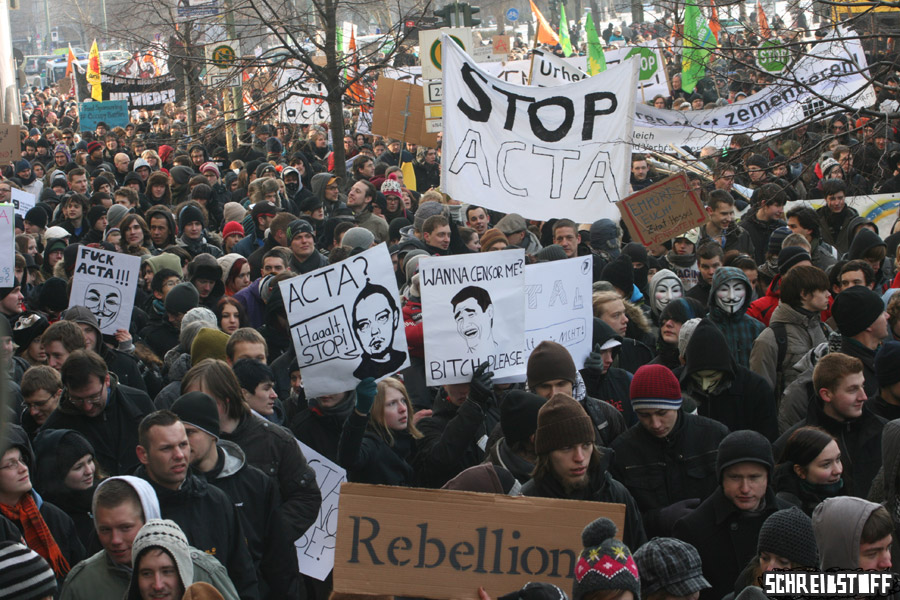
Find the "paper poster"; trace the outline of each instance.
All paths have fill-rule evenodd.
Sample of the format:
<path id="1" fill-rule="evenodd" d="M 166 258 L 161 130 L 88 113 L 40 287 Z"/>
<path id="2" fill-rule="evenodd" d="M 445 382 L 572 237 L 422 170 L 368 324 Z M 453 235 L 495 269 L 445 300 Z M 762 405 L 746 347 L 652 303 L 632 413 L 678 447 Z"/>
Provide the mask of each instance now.
<path id="1" fill-rule="evenodd" d="M 128 102 L 125 100 L 113 100 L 101 102 L 83 102 L 79 104 L 79 121 L 81 131 L 94 131 L 98 122 L 105 122 L 111 129 L 119 126 L 124 127 L 129 123 Z"/>
<path id="2" fill-rule="evenodd" d="M 11 200 L 15 210 L 15 214 L 20 215 L 24 218 L 24 217 L 29 210 L 34 207 L 36 203 L 34 194 L 14 188 L 11 188 Z"/>
<path id="3" fill-rule="evenodd" d="M 503 250 L 505 251 L 440 257 L 423 257 L 419 263 L 427 386 L 470 382 L 474 371 L 485 361 L 489 362 L 496 378 L 514 377 L 525 373 L 526 363 L 525 347 L 524 250 Z"/>
<path id="4" fill-rule="evenodd" d="M 140 257 L 79 245 L 69 301 L 69 306 L 86 306 L 97 318 L 102 334 L 113 334 L 119 329 L 129 329 L 140 270 Z"/>
<path id="5" fill-rule="evenodd" d="M 322 501 L 318 517 L 301 538 L 295 541 L 300 573 L 324 581 L 332 570 L 334 563 L 338 517 L 338 508 L 341 484 L 347 481 L 346 470 L 339 466 L 298 440 L 297 442 L 310 467 L 315 471 L 317 484 L 321 492 Z"/>
<path id="6" fill-rule="evenodd" d="M 394 374 L 409 365 L 404 323 L 394 272 L 387 246 L 383 243 L 362 253 L 330 266 L 280 282 L 295 350 L 303 378 L 304 388 L 308 397 L 340 393 L 354 389 L 362 378 L 373 377 L 377 380 Z"/>
<path id="7" fill-rule="evenodd" d="M 591 256 L 585 256 L 556 261 L 526 265 L 525 271 L 526 323 L 525 331 L 526 341 L 525 364 L 532 351 L 542 340 L 554 341 L 566 347 L 571 355 L 577 369 L 581 369 L 592 348 L 593 318 L 592 305 L 592 290 L 593 260 Z"/>
<path id="8" fill-rule="evenodd" d="M 639 61 L 627 61 L 622 65 L 610 68 L 602 77 L 592 77 L 568 84 L 545 88 L 516 86 L 490 76 L 455 44 L 444 44 L 441 190 L 454 198 L 478 198 L 481 206 L 506 213 L 515 212 L 529 219 L 569 218 L 577 222 L 592 222 L 601 218 L 619 218 L 614 202 L 627 195 L 632 153 L 632 130 Z"/>
<path id="9" fill-rule="evenodd" d="M 8 288 L 13 286 L 15 278 L 15 232 L 14 228 L 15 214 L 13 204 L 0 204 L 0 288 Z"/>
<path id="10" fill-rule="evenodd" d="M 635 193 L 618 203 L 624 223 L 634 239 L 646 246 L 665 242 L 684 232 L 702 225 L 707 220 L 707 214 L 701 201 L 684 174 L 678 173 Z"/>

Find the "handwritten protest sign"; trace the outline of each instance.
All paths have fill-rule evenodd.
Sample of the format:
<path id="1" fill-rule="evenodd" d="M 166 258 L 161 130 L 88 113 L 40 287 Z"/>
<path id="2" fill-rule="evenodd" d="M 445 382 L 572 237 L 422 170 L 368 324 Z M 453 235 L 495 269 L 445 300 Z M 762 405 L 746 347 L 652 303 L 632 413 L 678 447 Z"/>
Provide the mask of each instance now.
<path id="1" fill-rule="evenodd" d="M 525 362 L 536 345 L 545 340 L 555 341 L 566 347 L 571 355 L 577 368 L 581 369 L 591 349 L 592 343 L 592 258 L 588 256 L 525 266 L 526 311 L 525 316 Z"/>
<path id="2" fill-rule="evenodd" d="M 379 84 L 375 96 L 371 132 L 387 137 L 406 140 L 413 143 L 433 147 L 437 145 L 437 135 L 427 131 L 423 92 L 422 87 L 386 78 L 379 78 Z"/>
<path id="3" fill-rule="evenodd" d="M 140 265 L 140 257 L 83 246 L 79 246 L 70 297 L 69 306 L 86 306 L 97 318 L 102 334 L 114 334 L 117 329 L 129 329 L 139 277 Z"/>
<path id="4" fill-rule="evenodd" d="M 113 100 L 115 101 L 95 102 L 83 102 L 79 104 L 79 117 L 80 129 L 83 131 L 92 131 L 96 129 L 96 125 L 100 122 L 106 123 L 110 129 L 119 126 L 124 127 L 129 123 L 128 104 L 128 100 Z"/>
<path id="5" fill-rule="evenodd" d="M 15 236 L 14 225 L 15 216 L 13 204 L 2 204 L 0 207 L 0 288 L 8 288 L 14 286 L 15 272 L 15 249 L 14 240 Z"/>
<path id="6" fill-rule="evenodd" d="M 404 324 L 400 309 L 399 295 L 389 253 L 384 243 L 362 253 L 330 266 L 280 282 L 295 350 L 303 378 L 304 388 L 308 397 L 345 392 L 354 389 L 360 380 L 369 377 L 380 379 L 393 374 L 409 365 Z"/>
<path id="7" fill-rule="evenodd" d="M 571 595 L 574 565 L 582 549 L 581 534 L 584 527 L 598 517 L 611 518 L 621 533 L 624 528 L 625 506 L 621 504 L 488 494 L 445 490 L 430 490 L 348 483 L 341 487 L 334 574 L 335 592 L 433 598 L 477 599 L 478 586 L 484 586 L 495 597 L 517 590 L 530 581 L 553 583 Z"/>
<path id="8" fill-rule="evenodd" d="M 624 221 L 632 237 L 646 246 L 661 243 L 704 223 L 707 216 L 701 201 L 684 174 L 682 173 L 667 178 L 632 195 L 617 203 Z"/>
<path id="9" fill-rule="evenodd" d="M 524 374 L 526 365 L 524 342 L 524 250 L 509 250 L 501 252 L 423 258 L 419 263 L 423 313 L 423 327 L 427 386 L 469 382 L 475 369 L 484 361 L 489 362 L 496 378 L 506 378 Z"/>
<path id="10" fill-rule="evenodd" d="M 18 189 L 13 188 L 11 191 L 11 195 L 12 203 L 15 209 L 15 213 L 24 217 L 29 210 L 34 207 L 36 202 L 34 194 L 29 193 Z"/>
<path id="11" fill-rule="evenodd" d="M 18 125 L 13 125 L 0 123 L 0 163 L 4 164 L 20 160 L 21 156 L 21 149 L 20 130 Z"/>
<path id="12" fill-rule="evenodd" d="M 322 503 L 316 520 L 295 544 L 298 558 L 299 571 L 303 574 L 324 581 L 333 569 L 338 515 L 338 508 L 341 486 L 347 479 L 345 470 L 311 448 L 301 442 L 297 442 L 310 467 L 315 471 L 317 484 L 321 492 Z"/>

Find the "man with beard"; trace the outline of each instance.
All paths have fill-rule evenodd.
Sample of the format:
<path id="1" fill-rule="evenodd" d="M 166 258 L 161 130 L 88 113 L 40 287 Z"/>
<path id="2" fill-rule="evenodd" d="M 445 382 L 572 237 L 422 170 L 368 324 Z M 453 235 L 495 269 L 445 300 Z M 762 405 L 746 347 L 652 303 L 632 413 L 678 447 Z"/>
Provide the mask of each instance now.
<path id="1" fill-rule="evenodd" d="M 400 312 L 394 299 L 384 287 L 369 282 L 363 289 L 355 300 L 352 313 L 353 330 L 362 350 L 361 362 L 352 375 L 361 380 L 371 376 L 376 379 L 396 372 L 406 360 L 406 353 L 393 347 L 395 331 L 400 317 Z"/>
<path id="2" fill-rule="evenodd" d="M 626 505 L 625 524 L 622 540 L 630 547 L 638 547 L 646 541 L 646 537 L 637 505 L 625 487 L 608 473 L 613 452 L 602 452 L 594 443 L 595 436 L 591 419 L 577 401 L 564 394 L 556 394 L 538 411 L 538 422 L 534 440 L 535 451 L 537 458 L 532 479 L 522 487 L 522 495 L 528 496 L 621 503 Z"/>

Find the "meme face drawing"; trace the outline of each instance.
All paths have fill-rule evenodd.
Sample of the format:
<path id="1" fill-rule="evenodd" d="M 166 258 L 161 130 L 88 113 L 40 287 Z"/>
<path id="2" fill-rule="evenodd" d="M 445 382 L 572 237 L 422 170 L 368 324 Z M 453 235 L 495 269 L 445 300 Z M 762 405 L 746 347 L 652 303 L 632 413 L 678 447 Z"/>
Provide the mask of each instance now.
<path id="1" fill-rule="evenodd" d="M 473 354 L 481 351 L 494 352 L 498 345 L 494 340 L 492 328 L 493 327 L 494 309 L 490 295 L 485 289 L 475 286 L 468 286 L 459 291 L 451 300 L 452 311 L 457 331 L 466 344 L 467 353 Z"/>
<path id="2" fill-rule="evenodd" d="M 386 288 L 372 283 L 367 283 L 355 300 L 352 313 L 352 325 L 355 336 L 362 350 L 362 360 L 353 375 L 359 379 L 370 377 L 379 378 L 393 373 L 406 361 L 406 353 L 393 347 L 395 331 L 399 323 L 400 312 L 393 298 Z"/>
<path id="3" fill-rule="evenodd" d="M 99 326 L 101 330 L 115 321 L 118 315 L 122 304 L 121 293 L 118 288 L 104 284 L 95 283 L 88 286 L 85 292 L 84 304 L 97 318 Z"/>

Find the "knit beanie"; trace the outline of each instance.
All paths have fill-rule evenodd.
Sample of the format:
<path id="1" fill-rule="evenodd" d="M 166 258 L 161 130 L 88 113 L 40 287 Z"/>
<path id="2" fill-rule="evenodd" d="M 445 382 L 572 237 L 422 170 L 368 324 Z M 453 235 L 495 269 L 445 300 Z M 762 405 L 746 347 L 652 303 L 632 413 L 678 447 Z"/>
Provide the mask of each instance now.
<path id="1" fill-rule="evenodd" d="M 480 239 L 481 248 L 481 252 L 489 251 L 492 246 L 498 242 L 502 241 L 509 245 L 508 239 L 507 239 L 505 234 L 495 227 L 486 231 Z"/>
<path id="2" fill-rule="evenodd" d="M 193 366 L 205 359 L 210 358 L 218 359 L 223 361 L 227 359 L 226 348 L 229 339 L 229 335 L 217 329 L 207 328 L 203 328 L 198 332 L 191 345 L 191 365 Z"/>
<path id="3" fill-rule="evenodd" d="M 728 435 L 719 443 L 716 467 L 718 480 L 721 482 L 724 470 L 728 467 L 742 462 L 753 462 L 764 465 L 770 473 L 774 465 L 774 461 L 771 443 L 760 433 L 750 430 L 737 430 Z"/>
<path id="4" fill-rule="evenodd" d="M 115 204 L 108 209 L 107 214 L 108 227 L 117 227 L 129 212 L 129 209 L 123 205 Z"/>
<path id="5" fill-rule="evenodd" d="M 181 323 L 181 327 L 182 329 L 194 322 L 199 322 L 208 327 L 214 328 L 218 327 L 218 322 L 216 317 L 212 310 L 204 306 L 196 306 L 185 313 Z"/>
<path id="6" fill-rule="evenodd" d="M 784 239 L 791 234 L 791 230 L 786 226 L 782 226 L 773 231 L 769 238 L 767 248 L 767 253 L 776 255 L 780 253 Z"/>
<path id="7" fill-rule="evenodd" d="M 12 334 L 13 340 L 20 349 L 26 348 L 48 328 L 50 324 L 47 318 L 40 314 L 35 312 L 31 312 L 20 315 L 13 326 Z"/>
<path id="8" fill-rule="evenodd" d="M 411 281 L 413 276 L 418 273 L 418 266 L 420 261 L 423 256 L 429 256 L 428 253 L 423 250 L 416 249 L 416 250 L 411 251 L 407 254 L 403 272 L 405 273 L 407 282 Z"/>
<path id="9" fill-rule="evenodd" d="M 303 233 L 306 233 L 315 237 L 315 233 L 312 224 L 308 221 L 304 219 L 296 219 L 289 224 L 286 230 L 286 238 L 289 246 L 295 237 Z"/>
<path id="10" fill-rule="evenodd" d="M 168 552 L 174 561 L 180 577 L 182 585 L 186 588 L 193 583 L 194 568 L 191 556 L 191 548 L 183 531 L 175 522 L 167 519 L 149 519 L 139 531 L 132 544 L 132 568 L 137 569 L 142 554 L 150 548 L 160 548 Z M 138 577 L 132 577 L 131 587 L 136 585 Z"/>
<path id="11" fill-rule="evenodd" d="M 867 329 L 885 312 L 883 303 L 878 294 L 864 286 L 853 286 L 839 293 L 836 297 L 832 307 L 832 315 L 842 336 L 852 337 Z"/>
<path id="12" fill-rule="evenodd" d="M 582 533 L 582 541 L 584 548 L 578 558 L 574 569 L 575 581 L 573 585 L 573 600 L 579 600 L 593 592 L 609 590 L 630 590 L 636 600 L 641 597 L 641 585 L 637 566 L 628 547 L 620 540 L 615 538 L 616 526 L 612 521 L 606 518 L 599 518 L 585 527 Z"/>
<path id="13" fill-rule="evenodd" d="M 386 179 L 381 185 L 380 191 L 385 196 L 389 195 L 393 195 L 402 198 L 402 187 L 398 181 L 391 179 Z"/>
<path id="14" fill-rule="evenodd" d="M 94 140 L 87 143 L 87 150 L 90 155 L 95 151 L 103 149 L 103 144 L 98 141 Z"/>
<path id="15" fill-rule="evenodd" d="M 621 254 L 617 259 L 611 262 L 603 269 L 601 277 L 604 280 L 609 282 L 619 290 L 625 293 L 626 297 L 630 297 L 634 286 L 634 277 L 632 261 L 630 257 L 625 254 Z"/>
<path id="16" fill-rule="evenodd" d="M 29 548 L 21 544 L 10 541 L 0 542 L 0 600 L 41 600 L 47 597 L 55 597 L 57 593 L 56 577 L 46 560 Z"/>
<path id="17" fill-rule="evenodd" d="M 886 341 L 875 355 L 874 364 L 874 368 L 879 387 L 888 387 L 900 382 L 900 342 L 894 341 Z"/>
<path id="18" fill-rule="evenodd" d="M 60 476 L 64 478 L 69 471 L 76 462 L 86 455 L 95 455 L 94 449 L 88 440 L 79 433 L 71 429 L 61 437 L 56 449 L 56 459 Z"/>
<path id="19" fill-rule="evenodd" d="M 565 260 L 567 257 L 563 248 L 556 244 L 551 244 L 538 251 L 535 256 L 539 262 L 548 262 L 560 260 Z"/>
<path id="20" fill-rule="evenodd" d="M 244 237 L 245 233 L 242 224 L 236 221 L 228 221 L 224 226 L 222 230 L 222 235 L 223 239 L 227 239 L 231 235 L 238 234 Z"/>
<path id="21" fill-rule="evenodd" d="M 194 174 L 193 168 L 181 165 L 176 165 L 170 168 L 170 175 L 173 181 L 174 185 L 187 185 L 190 179 Z"/>
<path id="22" fill-rule="evenodd" d="M 700 316 L 695 318 L 692 318 L 684 322 L 679 332 L 678 341 L 677 343 L 678 347 L 679 356 L 684 357 L 690 339 L 694 332 L 694 331 L 701 321 Z"/>
<path id="23" fill-rule="evenodd" d="M 192 282 L 196 280 L 203 279 L 215 282 L 221 280 L 222 276 L 222 269 L 215 257 L 208 253 L 201 253 L 194 257 L 192 261 L 188 264 L 188 279 Z"/>
<path id="24" fill-rule="evenodd" d="M 162 252 L 161 254 L 147 258 L 146 263 L 150 265 L 154 275 L 165 268 L 169 269 L 180 275 L 182 272 L 181 260 L 177 255 L 167 252 Z"/>
<path id="25" fill-rule="evenodd" d="M 51 277 L 44 282 L 38 295 L 38 302 L 39 308 L 48 310 L 54 312 L 60 312 L 66 309 L 68 303 L 67 280 L 57 277 Z"/>
<path id="26" fill-rule="evenodd" d="M 199 171 L 202 175 L 210 171 L 214 172 L 217 177 L 221 177 L 220 172 L 216 164 L 212 162 L 204 162 L 200 167 Z"/>
<path id="27" fill-rule="evenodd" d="M 595 439 L 592 421 L 583 408 L 578 402 L 569 396 L 562 394 L 556 394 L 541 407 L 538 413 L 537 426 L 535 433 L 535 452 L 539 455 L 546 455 L 554 450 L 583 443 L 593 443 Z"/>
<path id="28" fill-rule="evenodd" d="M 509 445 L 518 442 L 527 442 L 535 432 L 537 427 L 538 413 L 547 400 L 539 395 L 521 390 L 512 390 L 505 397 L 500 407 L 500 423 L 503 435 Z"/>
<path id="29" fill-rule="evenodd" d="M 87 213 L 87 220 L 91 229 L 94 227 L 98 220 L 107 215 L 107 208 L 101 205 L 97 205 L 90 208 Z"/>
<path id="30" fill-rule="evenodd" d="M 247 212 L 239 202 L 227 202 L 223 208 L 223 217 L 226 225 L 231 222 L 235 222 L 240 223 L 243 219 Z"/>
<path id="31" fill-rule="evenodd" d="M 173 287 L 166 296 L 164 304 L 167 312 L 174 314 L 186 313 L 193 308 L 197 307 L 199 303 L 199 293 L 194 285 L 189 282 L 183 282 Z"/>
<path id="32" fill-rule="evenodd" d="M 193 205 L 189 204 L 184 206 L 179 214 L 178 223 L 179 231 L 183 232 L 187 224 L 194 222 L 200 222 L 205 228 L 205 220 L 201 209 Z"/>
<path id="33" fill-rule="evenodd" d="M 810 254 L 803 247 L 791 246 L 780 250 L 778 254 L 778 260 L 777 264 L 779 273 L 783 276 L 794 266 L 803 261 L 812 261 Z"/>
<path id="34" fill-rule="evenodd" d="M 442 204 L 436 201 L 426 201 L 420 205 L 416 211 L 414 218 L 414 231 L 421 232 L 426 219 L 434 215 L 445 214 L 445 205 Z"/>
<path id="35" fill-rule="evenodd" d="M 702 562 L 699 553 L 693 545 L 675 538 L 657 537 L 642 545 L 634 554 L 634 559 L 639 569 L 642 594 L 647 597 L 659 591 L 665 591 L 667 597 L 688 597 L 698 592 L 712 587 L 702 574 Z"/>
<path id="36" fill-rule="evenodd" d="M 638 368 L 633 377 L 630 386 L 630 396 L 633 410 L 678 410 L 682 404 L 682 395 L 679 381 L 669 368 L 658 364 L 648 364 Z"/>
<path id="37" fill-rule="evenodd" d="M 345 232 L 341 242 L 342 246 L 352 249 L 360 248 L 365 249 L 369 249 L 375 241 L 374 233 L 362 227 L 353 227 Z"/>
<path id="38" fill-rule="evenodd" d="M 36 206 L 28 211 L 25 216 L 25 220 L 32 224 L 41 228 L 46 227 L 48 220 L 47 212 L 42 207 Z"/>
<path id="39" fill-rule="evenodd" d="M 526 377 L 529 388 L 534 389 L 538 385 L 550 380 L 563 379 L 569 381 L 574 385 L 577 377 L 577 371 L 573 360 L 568 350 L 562 344 L 546 340 L 539 343 L 534 349 L 529 357 L 526 370 Z"/>
<path id="40" fill-rule="evenodd" d="M 811 519 L 801 510 L 797 506 L 773 512 L 765 521 L 760 530 L 758 538 L 758 553 L 767 552 L 789 560 L 797 567 L 817 569 L 819 563 L 818 550 Z"/>
<path id="41" fill-rule="evenodd" d="M 540 582 L 529 582 L 520 589 L 498 597 L 498 600 L 569 600 L 565 592 L 553 584 Z"/>
<path id="42" fill-rule="evenodd" d="M 174 413 L 185 423 L 193 426 L 218 439 L 220 435 L 220 429 L 217 405 L 215 400 L 205 393 L 197 391 L 182 395 L 169 409 Z"/>

